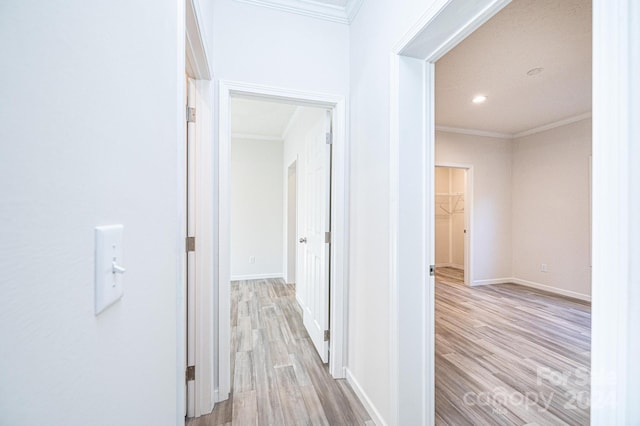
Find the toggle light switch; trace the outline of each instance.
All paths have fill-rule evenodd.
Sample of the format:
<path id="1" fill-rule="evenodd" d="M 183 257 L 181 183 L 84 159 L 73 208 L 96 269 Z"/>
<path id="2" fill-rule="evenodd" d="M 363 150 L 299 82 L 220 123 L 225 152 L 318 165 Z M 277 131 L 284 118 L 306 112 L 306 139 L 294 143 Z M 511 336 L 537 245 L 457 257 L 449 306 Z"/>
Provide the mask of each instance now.
<path id="1" fill-rule="evenodd" d="M 109 226 L 101 226 L 95 228 L 95 314 L 98 315 L 108 307 L 120 299 L 123 295 L 123 275 L 126 271 L 123 265 L 123 251 L 122 247 L 123 239 L 123 225 L 111 225 Z"/>

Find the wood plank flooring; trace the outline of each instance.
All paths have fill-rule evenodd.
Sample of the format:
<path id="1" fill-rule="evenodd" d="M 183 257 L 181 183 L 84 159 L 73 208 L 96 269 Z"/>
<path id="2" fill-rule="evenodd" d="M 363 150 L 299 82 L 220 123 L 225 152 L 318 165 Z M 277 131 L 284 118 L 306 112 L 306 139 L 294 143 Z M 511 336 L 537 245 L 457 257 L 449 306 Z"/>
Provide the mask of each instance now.
<path id="1" fill-rule="evenodd" d="M 319 357 L 303 325 L 301 314 L 295 298 L 295 286 L 286 284 L 278 279 L 231 282 L 231 320 L 232 334 L 231 363 L 232 378 L 231 395 L 228 400 L 216 405 L 213 412 L 209 415 L 189 420 L 188 426 L 253 425 L 374 425 L 368 414 L 346 381 L 333 379 Z"/>
<path id="2" fill-rule="evenodd" d="M 590 304 L 513 284 L 504 284 L 469 288 L 462 283 L 460 271 L 440 267 L 436 272 L 436 360 L 436 425 L 522 425 L 527 424 L 550 425 L 589 425 L 590 319 Z"/>

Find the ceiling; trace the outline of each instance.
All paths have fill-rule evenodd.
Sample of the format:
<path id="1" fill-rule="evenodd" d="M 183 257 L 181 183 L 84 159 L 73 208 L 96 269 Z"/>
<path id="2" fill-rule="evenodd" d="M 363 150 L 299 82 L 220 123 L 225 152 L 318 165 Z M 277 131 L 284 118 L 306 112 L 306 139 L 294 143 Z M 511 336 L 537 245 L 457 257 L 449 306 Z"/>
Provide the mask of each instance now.
<path id="1" fill-rule="evenodd" d="M 350 24 L 355 17 L 361 5 L 364 0 L 235 0 L 241 2 L 302 15 L 339 23 Z"/>
<path id="2" fill-rule="evenodd" d="M 515 0 L 436 63 L 436 126 L 514 135 L 556 122 L 587 114 L 591 111 L 591 62 L 592 58 L 591 39 L 591 0 Z M 489 97 L 483 104 L 472 104 L 471 99 L 480 93 Z M 527 72 L 535 68 L 543 68 L 542 73 L 528 77 Z"/>
<path id="3" fill-rule="evenodd" d="M 280 103 L 240 98 L 231 98 L 231 129 L 232 137 L 239 138 L 272 140 L 281 139 L 294 115 L 298 106 L 285 103 Z"/>

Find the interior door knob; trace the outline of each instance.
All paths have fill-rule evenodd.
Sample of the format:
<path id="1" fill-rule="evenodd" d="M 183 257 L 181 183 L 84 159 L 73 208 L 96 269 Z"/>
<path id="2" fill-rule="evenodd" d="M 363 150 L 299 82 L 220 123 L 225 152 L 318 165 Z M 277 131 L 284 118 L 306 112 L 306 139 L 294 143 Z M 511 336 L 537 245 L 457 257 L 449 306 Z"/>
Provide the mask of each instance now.
<path id="1" fill-rule="evenodd" d="M 300 243 L 305 243 L 307 242 L 307 238 L 305 237 L 301 237 L 299 240 Z"/>

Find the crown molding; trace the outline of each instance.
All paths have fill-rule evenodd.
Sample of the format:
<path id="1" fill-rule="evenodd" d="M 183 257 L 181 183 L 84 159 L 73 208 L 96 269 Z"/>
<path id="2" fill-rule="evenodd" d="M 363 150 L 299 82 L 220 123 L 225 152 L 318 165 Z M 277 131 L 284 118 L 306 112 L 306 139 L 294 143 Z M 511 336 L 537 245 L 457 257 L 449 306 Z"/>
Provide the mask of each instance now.
<path id="1" fill-rule="evenodd" d="M 559 127 L 581 121 L 592 117 L 592 113 L 590 112 L 585 113 L 570 117 L 554 122 L 517 133 L 503 133 L 484 131 L 480 130 L 443 126 L 436 126 L 434 130 L 443 132 L 485 137 L 489 137 L 505 139 L 515 139 L 539 133 Z"/>
<path id="2" fill-rule="evenodd" d="M 513 135 L 512 134 L 493 132 L 462 128 L 442 126 L 436 126 L 434 130 L 449 133 L 454 133 L 468 135 L 476 136 L 497 138 L 506 139 L 512 139 Z"/>
<path id="3" fill-rule="evenodd" d="M 349 0 L 345 8 L 345 10 L 349 25 L 354 20 L 360 9 L 364 1 L 365 0 Z"/>
<path id="4" fill-rule="evenodd" d="M 236 133 L 231 134 L 232 139 L 256 140 L 269 141 L 276 141 L 281 142 L 284 140 L 278 136 L 264 135 L 258 134 Z"/>
<path id="5" fill-rule="evenodd" d="M 291 13 L 343 24 L 350 24 L 358 12 L 364 0 L 349 0 L 345 7 L 327 4 L 311 0 L 235 0 L 239 2 Z"/>
<path id="6" fill-rule="evenodd" d="M 574 123 L 592 117 L 592 112 L 586 112 L 588 113 L 581 114 L 561 120 L 544 125 L 514 134 L 513 133 L 513 138 L 518 138 L 538 133 L 555 128 Z"/>

